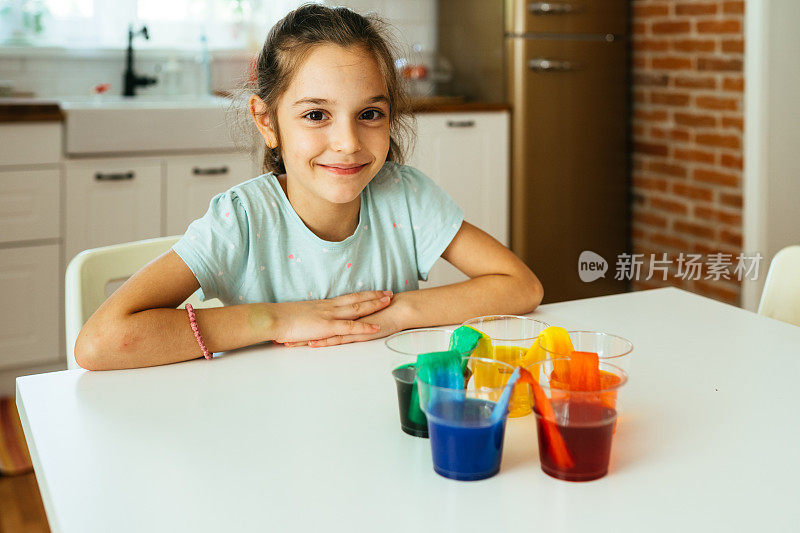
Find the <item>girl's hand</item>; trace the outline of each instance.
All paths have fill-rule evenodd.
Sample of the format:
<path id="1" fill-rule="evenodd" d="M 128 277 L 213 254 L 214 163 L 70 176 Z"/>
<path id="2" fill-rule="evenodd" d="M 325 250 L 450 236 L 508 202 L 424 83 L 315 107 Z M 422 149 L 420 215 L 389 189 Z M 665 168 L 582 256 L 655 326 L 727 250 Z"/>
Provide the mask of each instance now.
<path id="1" fill-rule="evenodd" d="M 367 320 L 371 323 L 380 324 L 380 330 L 373 332 L 337 334 L 324 338 L 297 342 L 286 343 L 286 346 L 292 347 L 306 345 L 313 347 L 323 347 L 375 339 L 385 337 L 404 329 L 403 322 L 403 304 L 398 300 L 401 296 L 400 294 L 395 296 L 391 306 L 382 309 L 356 322 L 361 323 Z"/>
<path id="2" fill-rule="evenodd" d="M 388 306 L 391 302 L 392 291 L 366 291 L 341 296 L 329 299 L 271 304 L 273 325 L 272 330 L 274 343 L 289 343 L 311 339 L 324 338 L 341 335 L 359 335 L 374 334 L 380 331 L 380 325 L 376 320 L 364 321 L 356 321 L 356 319 L 372 314 Z"/>

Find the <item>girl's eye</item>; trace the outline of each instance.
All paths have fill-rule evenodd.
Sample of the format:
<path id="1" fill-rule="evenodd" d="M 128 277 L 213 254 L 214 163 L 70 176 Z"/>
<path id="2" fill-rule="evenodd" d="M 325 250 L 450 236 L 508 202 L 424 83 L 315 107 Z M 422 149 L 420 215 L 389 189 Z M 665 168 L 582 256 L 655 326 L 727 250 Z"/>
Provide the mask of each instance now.
<path id="1" fill-rule="evenodd" d="M 312 121 L 320 121 L 325 118 L 324 117 L 324 113 L 322 111 L 314 110 L 316 111 L 311 111 L 304 115 L 304 118 L 306 118 Z"/>
<path id="2" fill-rule="evenodd" d="M 385 116 L 383 112 L 377 109 L 371 109 L 362 113 L 361 118 L 365 120 L 377 120 Z"/>

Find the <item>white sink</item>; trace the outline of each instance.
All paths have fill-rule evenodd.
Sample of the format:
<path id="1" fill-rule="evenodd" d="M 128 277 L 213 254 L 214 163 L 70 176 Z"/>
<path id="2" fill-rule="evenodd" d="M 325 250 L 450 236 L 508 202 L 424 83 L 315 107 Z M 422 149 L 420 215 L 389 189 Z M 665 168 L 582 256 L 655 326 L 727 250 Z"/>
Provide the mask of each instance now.
<path id="1" fill-rule="evenodd" d="M 65 116 L 66 154 L 73 155 L 184 151 L 201 150 L 229 150 L 234 148 L 232 135 L 234 115 L 230 99 L 213 96 L 157 97 L 152 96 L 127 98 L 119 96 L 104 96 L 100 98 L 73 99 L 69 98 L 59 100 Z"/>

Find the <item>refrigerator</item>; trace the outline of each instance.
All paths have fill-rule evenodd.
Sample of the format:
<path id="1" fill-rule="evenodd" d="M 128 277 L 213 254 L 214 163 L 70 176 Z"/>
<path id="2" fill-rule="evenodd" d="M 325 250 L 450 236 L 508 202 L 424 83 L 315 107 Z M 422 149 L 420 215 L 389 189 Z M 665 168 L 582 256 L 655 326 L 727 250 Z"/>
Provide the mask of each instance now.
<path id="1" fill-rule="evenodd" d="M 629 99 L 629 4 L 627 0 L 575 0 L 559 2 L 541 2 L 518 0 L 438 0 L 438 53 L 451 62 L 455 70 L 451 82 L 440 88 L 443 93 L 466 96 L 471 101 L 507 103 L 511 108 L 510 248 L 538 275 L 544 287 L 546 303 L 626 292 L 629 282 L 616 274 L 619 255 L 631 252 L 630 222 Z M 584 252 L 592 252 L 607 262 L 605 276 L 579 275 L 579 260 Z M 596 269 L 603 262 L 593 256 Z"/>

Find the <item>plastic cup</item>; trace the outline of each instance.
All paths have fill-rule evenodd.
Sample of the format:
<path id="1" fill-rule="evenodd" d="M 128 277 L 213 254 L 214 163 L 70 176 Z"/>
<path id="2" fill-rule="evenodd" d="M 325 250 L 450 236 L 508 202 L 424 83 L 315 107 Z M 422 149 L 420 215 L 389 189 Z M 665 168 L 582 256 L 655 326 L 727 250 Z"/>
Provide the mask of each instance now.
<path id="1" fill-rule="evenodd" d="M 627 374 L 617 366 L 601 362 L 599 366 L 601 375 L 601 388 L 594 391 L 569 391 L 569 385 L 560 378 L 570 371 L 571 360 L 564 358 L 543 360 L 527 367 L 552 405 L 555 419 L 549 422 L 543 418 L 539 405 L 534 409 L 541 467 L 544 472 L 554 478 L 570 481 L 588 481 L 600 478 L 607 475 L 616 420 L 621 411 L 619 397 L 620 389 L 627 381 Z M 559 433 L 574 464 L 570 466 L 559 463 L 545 425 L 553 422 Z"/>
<path id="2" fill-rule="evenodd" d="M 601 362 L 614 365 L 624 370 L 626 374 L 630 374 L 633 346 L 629 340 L 616 335 L 597 331 L 568 331 L 571 340 L 575 351 L 590 352 L 597 353 Z M 541 340 L 539 344 L 546 352 L 548 358 L 570 357 L 570 353 L 561 352 L 550 346 L 546 346 Z"/>
<path id="3" fill-rule="evenodd" d="M 537 340 L 539 335 L 549 324 L 529 317 L 512 315 L 492 315 L 474 318 L 466 321 L 461 325 L 470 326 L 490 337 L 492 344 L 493 352 L 491 358 L 507 363 L 513 366 L 525 366 L 533 362 L 526 357 L 529 349 Z M 525 416 L 531 413 L 531 399 L 527 387 L 519 387 L 513 392 L 509 405 L 509 417 L 515 417 Z"/>
<path id="4" fill-rule="evenodd" d="M 427 421 L 424 414 L 420 408 L 417 393 L 415 364 L 418 354 L 448 350 L 452 330 L 444 328 L 427 328 L 396 333 L 385 340 L 385 344 L 392 353 L 392 375 L 396 383 L 401 429 L 406 433 L 417 437 L 428 438 L 428 430 Z"/>
<path id="5" fill-rule="evenodd" d="M 479 386 L 474 379 L 467 382 L 465 389 L 453 389 L 438 387 L 417 378 L 420 405 L 427 418 L 431 445 L 434 470 L 441 476 L 451 479 L 468 481 L 484 479 L 495 475 L 500 469 L 507 411 L 496 421 L 492 420 L 491 415 L 506 383 L 514 370 L 512 366 L 497 360 L 469 357 L 468 364 L 476 376 L 481 373 L 496 378 L 492 386 Z"/>

